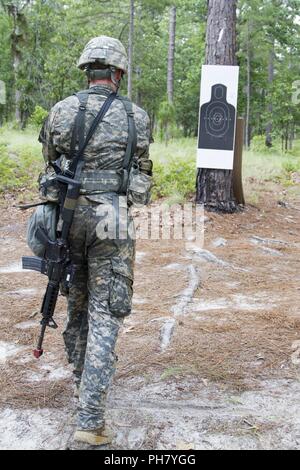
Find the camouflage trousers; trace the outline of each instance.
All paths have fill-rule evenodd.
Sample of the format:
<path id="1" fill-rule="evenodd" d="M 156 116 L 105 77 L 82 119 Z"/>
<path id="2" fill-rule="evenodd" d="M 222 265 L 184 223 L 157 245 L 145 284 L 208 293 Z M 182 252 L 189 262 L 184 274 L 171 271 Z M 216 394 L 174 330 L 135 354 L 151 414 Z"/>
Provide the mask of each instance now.
<path id="1" fill-rule="evenodd" d="M 131 313 L 133 274 L 133 268 L 135 253 L 135 244 L 132 238 L 121 239 L 113 238 L 103 239 L 103 233 L 108 231 L 105 220 L 105 205 L 90 201 L 85 198 L 86 205 L 78 205 L 75 214 L 70 234 L 71 257 L 75 266 L 75 275 L 68 297 L 68 316 L 66 328 L 63 334 L 69 362 L 74 364 L 74 374 L 79 390 L 79 401 L 77 425 L 78 429 L 97 429 L 103 425 L 107 391 L 115 370 L 116 357 L 115 348 L 119 330 L 123 322 L 124 317 Z M 123 213 L 128 209 L 123 207 Z"/>

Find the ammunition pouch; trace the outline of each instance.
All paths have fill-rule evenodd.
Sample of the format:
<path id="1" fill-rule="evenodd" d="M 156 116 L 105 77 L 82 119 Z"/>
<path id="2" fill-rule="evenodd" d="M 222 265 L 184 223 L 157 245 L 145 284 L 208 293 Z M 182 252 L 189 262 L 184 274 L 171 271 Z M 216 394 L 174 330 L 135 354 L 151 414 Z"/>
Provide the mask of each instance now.
<path id="1" fill-rule="evenodd" d="M 134 166 L 131 169 L 129 176 L 127 195 L 128 197 L 128 202 L 132 204 L 137 206 L 141 206 L 149 204 L 150 200 L 151 191 L 152 183 L 152 177 L 140 171 L 138 167 Z"/>

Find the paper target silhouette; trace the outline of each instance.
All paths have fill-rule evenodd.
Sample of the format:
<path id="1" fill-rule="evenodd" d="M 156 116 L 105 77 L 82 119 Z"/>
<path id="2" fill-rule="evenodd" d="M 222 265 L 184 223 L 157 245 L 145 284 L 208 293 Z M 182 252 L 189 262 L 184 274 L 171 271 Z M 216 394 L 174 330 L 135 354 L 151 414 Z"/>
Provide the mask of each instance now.
<path id="1" fill-rule="evenodd" d="M 217 84 L 212 87 L 211 99 L 209 103 L 202 105 L 201 109 L 200 120 L 201 124 L 199 138 L 199 148 L 229 150 L 233 150 L 234 140 L 234 130 L 236 110 L 233 106 L 227 103 L 227 87 L 221 84 Z"/>
<path id="2" fill-rule="evenodd" d="M 236 115 L 238 80 L 238 67 L 224 66 L 204 66 L 202 70 L 202 76 L 198 141 L 198 167 L 209 168 L 216 168 L 233 169 L 233 157 L 235 138 Z M 229 103 L 228 94 L 231 98 Z"/>

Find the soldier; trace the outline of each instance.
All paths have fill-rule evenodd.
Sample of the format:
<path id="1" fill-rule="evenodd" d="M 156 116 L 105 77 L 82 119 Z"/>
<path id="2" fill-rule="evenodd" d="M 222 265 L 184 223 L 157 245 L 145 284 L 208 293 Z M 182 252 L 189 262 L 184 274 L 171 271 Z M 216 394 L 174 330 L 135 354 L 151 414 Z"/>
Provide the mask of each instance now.
<path id="1" fill-rule="evenodd" d="M 118 333 L 124 319 L 131 311 L 135 248 L 130 207 L 133 203 L 148 204 L 152 172 L 152 163 L 149 157 L 150 125 L 147 113 L 125 98 L 116 96 L 102 122 L 98 126 L 84 153 L 84 166 L 81 175 L 81 189 L 69 238 L 71 257 L 75 267 L 75 277 L 68 293 L 68 321 L 63 335 L 69 362 L 74 364 L 74 375 L 79 397 L 77 428 L 74 439 L 94 445 L 102 445 L 111 442 L 111 437 L 105 428 L 104 417 L 106 396 L 115 368 L 116 357 L 115 349 Z M 40 133 L 46 167 L 45 173 L 40 179 L 40 191 L 44 199 L 55 201 L 60 196 L 52 166 L 53 162 L 58 160 L 61 167 L 65 172 L 70 162 L 74 124 L 80 105 L 85 112 L 84 134 L 86 135 L 92 123 L 108 96 L 118 91 L 123 74 L 127 72 L 127 56 L 124 46 L 116 39 L 103 36 L 93 39 L 87 44 L 78 62 L 78 67 L 87 73 L 89 88 L 56 104 L 52 109 Z M 108 212 L 114 216 L 107 218 Z"/>

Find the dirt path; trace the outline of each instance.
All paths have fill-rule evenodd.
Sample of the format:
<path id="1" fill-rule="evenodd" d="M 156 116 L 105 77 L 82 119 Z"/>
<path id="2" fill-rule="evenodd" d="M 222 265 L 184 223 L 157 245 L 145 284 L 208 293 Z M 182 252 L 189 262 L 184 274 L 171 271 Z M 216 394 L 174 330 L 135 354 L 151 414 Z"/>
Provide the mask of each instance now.
<path id="1" fill-rule="evenodd" d="M 118 371 L 109 397 L 107 422 L 115 432 L 114 449 L 273 449 L 300 449 L 300 384 L 299 379 L 300 338 L 299 237 L 300 223 L 299 200 L 284 208 L 266 198 L 264 208 L 249 208 L 243 213 L 231 216 L 207 215 L 204 250 L 196 250 L 182 242 L 138 242 L 134 305 L 134 313 L 126 320 L 118 345 Z M 47 352 L 40 361 L 35 361 L 30 353 L 39 329 L 34 313 L 38 311 L 46 280 L 34 273 L 21 271 L 19 261 L 22 254 L 28 253 L 24 239 L 26 216 L 10 205 L 2 206 L 0 217 L 0 303 L 1 307 L 0 338 L 1 393 L 0 398 L 0 449 L 62 449 L 73 445 L 71 439 L 74 423 L 71 372 L 65 361 L 61 333 L 64 321 L 65 301 L 60 299 L 56 317 L 61 330 L 48 332 L 45 345 Z"/>

